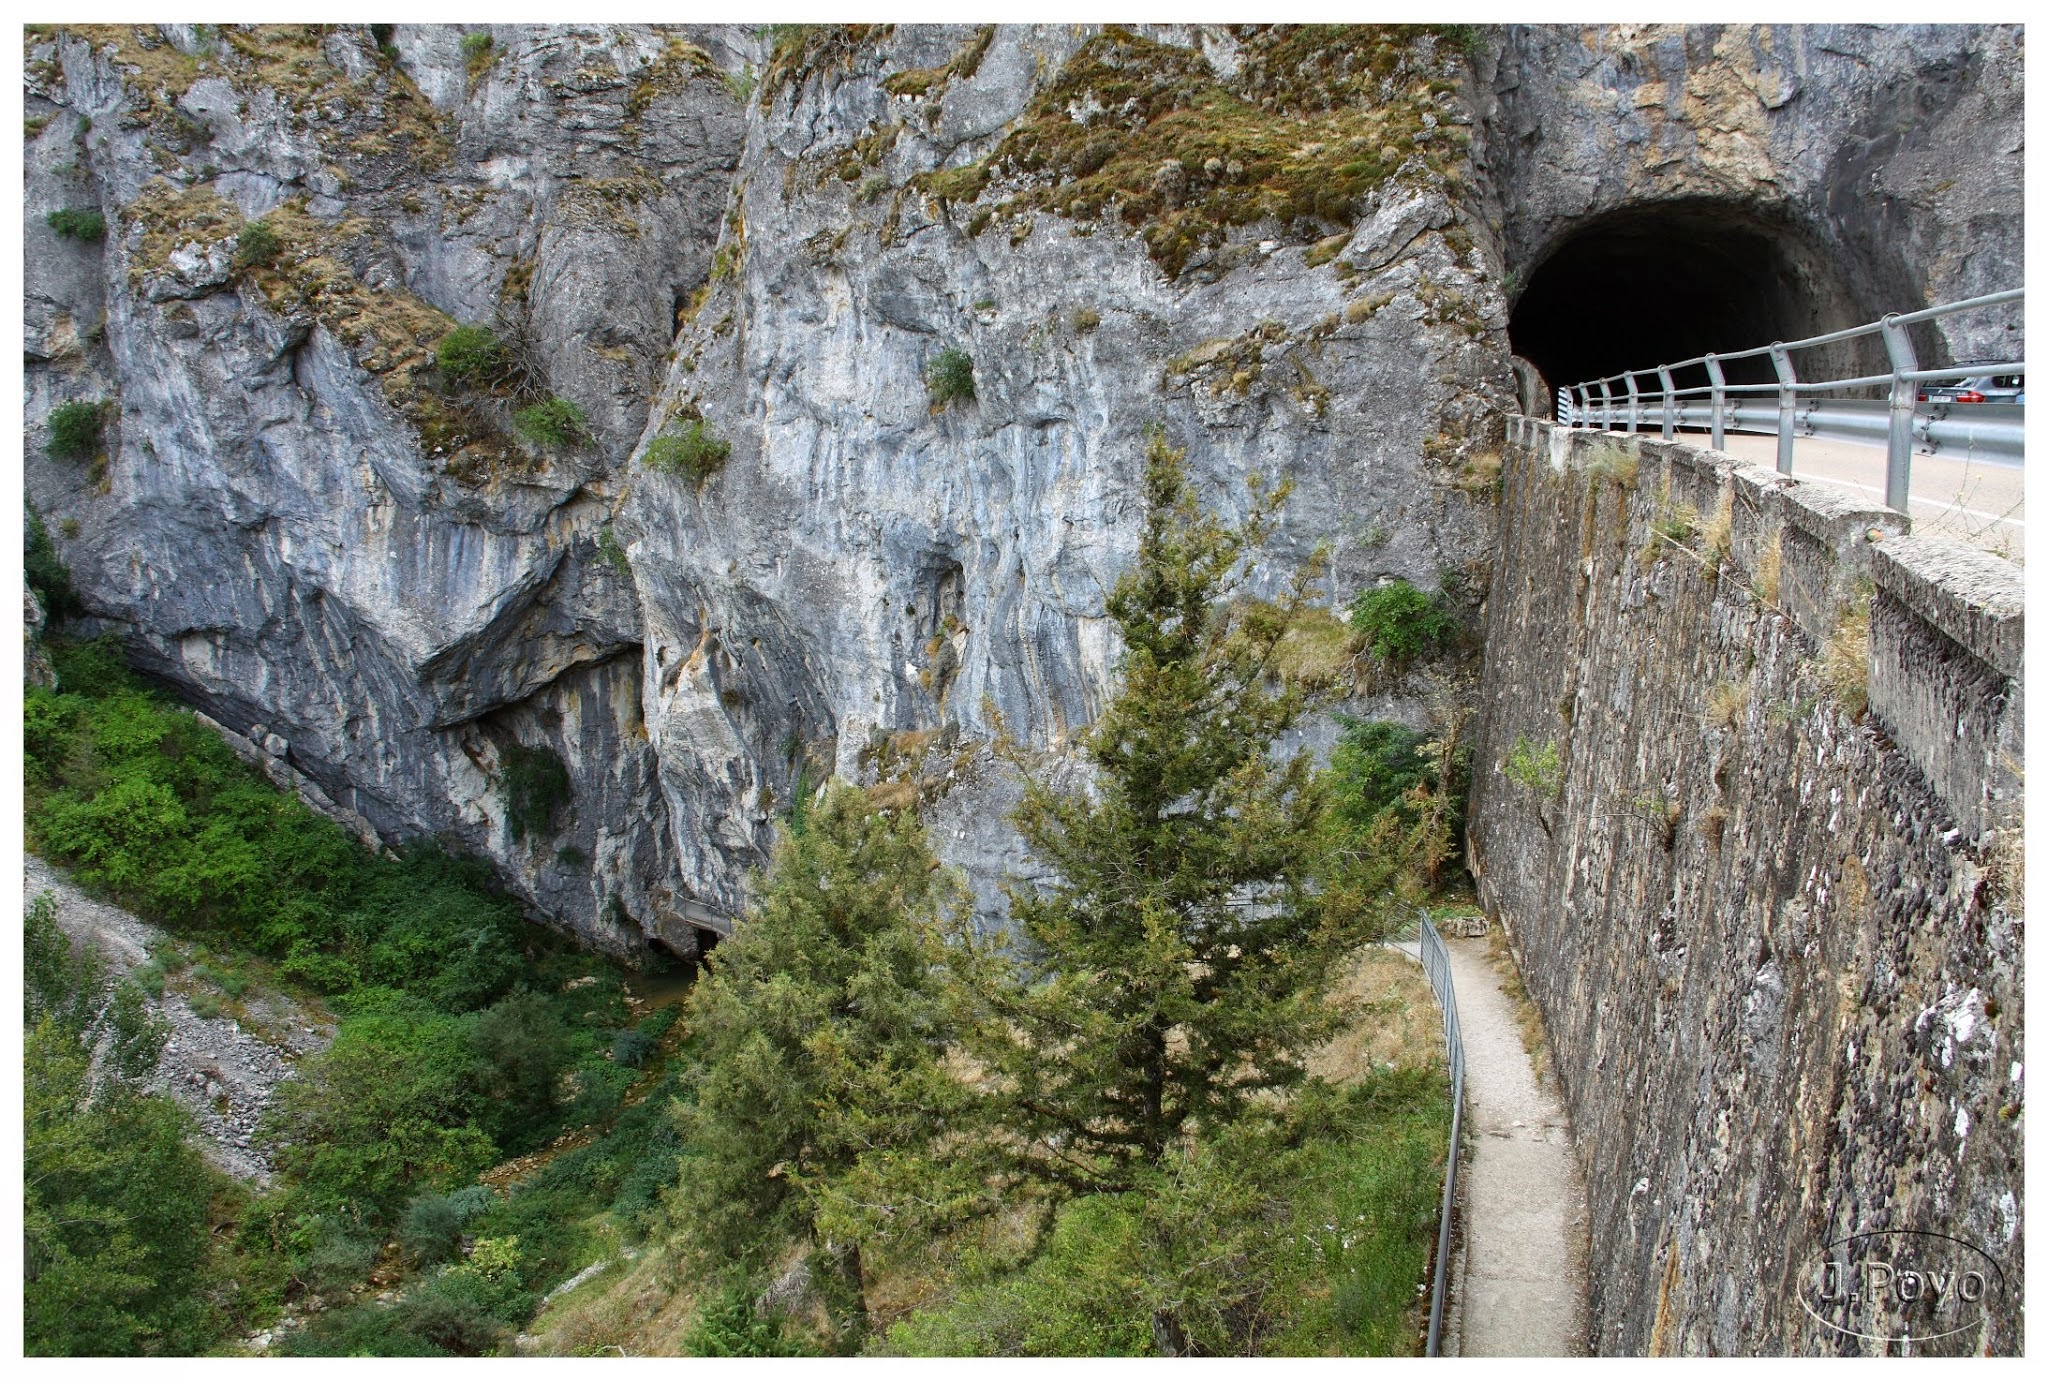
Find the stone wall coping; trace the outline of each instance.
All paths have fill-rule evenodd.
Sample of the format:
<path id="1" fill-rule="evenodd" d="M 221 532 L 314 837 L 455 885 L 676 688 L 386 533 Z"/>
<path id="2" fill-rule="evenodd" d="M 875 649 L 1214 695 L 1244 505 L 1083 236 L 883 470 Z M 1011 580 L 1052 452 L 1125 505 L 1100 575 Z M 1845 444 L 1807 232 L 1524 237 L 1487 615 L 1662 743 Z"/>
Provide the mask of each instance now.
<path id="1" fill-rule="evenodd" d="M 1580 444 L 1635 445 L 1640 455 L 1655 455 L 1670 466 L 1689 470 L 1702 479 L 1731 481 L 1744 502 L 1736 505 L 1736 523 L 1772 515 L 1826 545 L 1837 557 L 1867 568 L 1873 584 L 2004 677 L 2017 678 L 2022 675 L 2024 644 L 2024 579 L 2020 568 L 2001 558 L 1947 538 L 1911 535 L 1904 515 L 1823 484 L 1805 482 L 1751 461 L 1678 440 L 1592 431 L 1569 431 L 1573 450 Z M 1531 440 L 1555 424 L 1537 422 Z"/>
<path id="2" fill-rule="evenodd" d="M 2002 675 L 2016 679 L 2022 675 L 2024 648 L 2024 581 L 2020 570 L 2002 558 L 1942 537 L 1899 536 L 1872 546 L 1871 575 L 1875 585 Z"/>

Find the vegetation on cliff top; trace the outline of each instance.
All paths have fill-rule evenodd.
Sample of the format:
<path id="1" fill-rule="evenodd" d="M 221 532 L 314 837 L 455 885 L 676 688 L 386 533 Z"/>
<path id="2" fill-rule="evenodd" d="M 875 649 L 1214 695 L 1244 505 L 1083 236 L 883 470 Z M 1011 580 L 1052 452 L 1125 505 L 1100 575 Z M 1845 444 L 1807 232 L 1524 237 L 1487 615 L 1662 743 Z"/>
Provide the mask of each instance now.
<path id="1" fill-rule="evenodd" d="M 1089 40 L 1039 93 L 996 150 L 982 161 L 921 176 L 920 185 L 943 200 L 988 203 L 969 223 L 977 231 L 995 217 L 1045 210 L 1079 221 L 1115 221 L 1140 229 L 1153 257 L 1174 277 L 1234 227 L 1269 221 L 1296 239 L 1318 240 L 1355 220 L 1363 197 L 1404 169 L 1452 176 L 1461 163 L 1466 133 L 1454 127 L 1446 100 L 1457 88 L 1455 67 L 1441 51 L 1463 45 L 1440 26 L 1349 25 L 1345 26 L 1240 26 L 1241 66 L 1232 78 L 1219 77 L 1201 53 L 1111 26 Z"/>

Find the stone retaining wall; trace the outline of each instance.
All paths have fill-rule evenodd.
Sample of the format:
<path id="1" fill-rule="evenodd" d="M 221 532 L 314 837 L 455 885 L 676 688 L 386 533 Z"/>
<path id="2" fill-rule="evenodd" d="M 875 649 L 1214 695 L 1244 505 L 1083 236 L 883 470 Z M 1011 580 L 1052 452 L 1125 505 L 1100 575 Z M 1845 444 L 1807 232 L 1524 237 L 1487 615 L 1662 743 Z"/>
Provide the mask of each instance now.
<path id="1" fill-rule="evenodd" d="M 1470 846 L 1483 904 L 1507 932 L 1548 1030 L 1590 1187 L 1592 1347 L 1605 1354 L 1860 1353 L 1902 1348 L 1830 1328 L 1800 1303 L 1826 1256 L 1853 1273 L 1873 1248 L 1840 1239 L 1888 1229 L 1944 1234 L 1986 1254 L 2003 1273 L 2003 1297 L 1967 1310 L 1957 1302 L 1860 1305 L 1858 1333 L 1927 1336 L 1936 1317 L 1961 1329 L 1912 1352 L 2017 1352 L 2022 1269 L 2021 578 L 2011 565 L 1944 541 L 1907 536 L 1898 514 L 1685 444 L 1566 431 L 1522 418 L 1511 424 L 1475 754 Z"/>

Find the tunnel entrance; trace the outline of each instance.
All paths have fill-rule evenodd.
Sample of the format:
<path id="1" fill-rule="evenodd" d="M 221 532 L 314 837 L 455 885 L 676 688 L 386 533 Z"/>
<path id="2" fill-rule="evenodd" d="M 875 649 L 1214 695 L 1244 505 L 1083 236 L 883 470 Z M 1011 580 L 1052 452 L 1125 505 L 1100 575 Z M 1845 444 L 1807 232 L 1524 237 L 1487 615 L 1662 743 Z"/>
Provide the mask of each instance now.
<path id="1" fill-rule="evenodd" d="M 1802 231 L 1735 203 L 1692 198 L 1624 208 L 1588 220 L 1556 238 L 1526 274 L 1526 286 L 1512 308 L 1509 331 L 1514 352 L 1537 366 L 1551 390 L 1629 369 L 1642 370 L 1708 353 L 1727 353 L 1837 330 L 1872 318 L 1861 314 L 1840 272 Z M 1881 367 L 1882 351 L 1855 342 L 1802 353 L 1794 362 L 1802 378 L 1843 377 Z M 1775 377 L 1767 358 L 1728 365 L 1729 382 L 1769 382 Z M 1680 387 L 1705 381 L 1703 369 L 1676 381 Z"/>

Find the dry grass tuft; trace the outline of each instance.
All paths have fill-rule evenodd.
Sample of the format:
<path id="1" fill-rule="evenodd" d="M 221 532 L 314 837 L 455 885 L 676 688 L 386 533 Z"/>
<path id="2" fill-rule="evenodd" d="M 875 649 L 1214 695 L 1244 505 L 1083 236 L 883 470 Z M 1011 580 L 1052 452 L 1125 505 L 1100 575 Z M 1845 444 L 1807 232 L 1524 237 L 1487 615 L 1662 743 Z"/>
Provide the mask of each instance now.
<path id="1" fill-rule="evenodd" d="M 1851 719 L 1860 720 L 1868 709 L 1871 601 L 1874 591 L 1862 585 L 1843 610 L 1834 629 L 1822 649 L 1820 661 L 1821 680 L 1835 696 Z"/>
<path id="2" fill-rule="evenodd" d="M 528 1327 L 534 1342 L 525 1350 L 531 1355 L 564 1357 L 627 1356 L 678 1356 L 680 1342 L 696 1303 L 696 1292 L 683 1282 L 676 1265 L 663 1248 L 653 1248 L 619 1272 L 615 1267 L 551 1305 Z"/>
<path id="3" fill-rule="evenodd" d="M 1442 1069 L 1444 1062 L 1441 1017 L 1421 966 L 1405 954 L 1393 948 L 1373 946 L 1358 950 L 1332 996 L 1349 1010 L 1350 1020 L 1346 1028 L 1306 1060 L 1309 1074 L 1338 1084 L 1355 1082 L 1372 1071 L 1390 1066 L 1414 1069 Z"/>
<path id="4" fill-rule="evenodd" d="M 1703 565 L 1711 575 L 1718 575 L 1732 548 L 1732 491 L 1724 489 L 1716 506 L 1701 530 L 1701 552 Z"/>
<path id="5" fill-rule="evenodd" d="M 1699 832 L 1710 849 L 1717 850 L 1721 847 L 1729 814 L 1725 807 L 1717 804 L 1707 809 L 1703 814 L 1698 826 Z"/>
<path id="6" fill-rule="evenodd" d="M 1320 607 L 1300 609 L 1274 649 L 1274 663 L 1284 675 L 1311 688 L 1344 691 L 1355 688 L 1363 645 L 1360 635 L 1344 620 L 1331 611 Z"/>
<path id="7" fill-rule="evenodd" d="M 1489 928 L 1487 958 L 1501 978 L 1501 986 L 1513 1009 L 1525 1049 L 1530 1056 L 1532 1071 L 1538 1079 L 1542 1078 L 1548 1059 L 1546 1032 L 1541 1014 L 1527 993 L 1504 931 L 1498 924 Z"/>
<path id="8" fill-rule="evenodd" d="M 870 806 L 877 811 L 905 811 L 915 807 L 919 798 L 918 788 L 913 781 L 899 779 L 877 783 L 865 789 Z"/>
<path id="9" fill-rule="evenodd" d="M 1774 532 L 1759 554 L 1751 583 L 1752 594 L 1763 604 L 1776 607 L 1780 595 L 1782 566 L 1782 532 Z"/>
<path id="10" fill-rule="evenodd" d="M 1500 491 L 1504 461 L 1499 451 L 1490 449 L 1476 452 L 1466 460 L 1455 485 L 1461 492 L 1484 497 L 1497 496 Z"/>
<path id="11" fill-rule="evenodd" d="M 1586 472 L 1594 482 L 1610 482 L 1623 489 L 1631 488 L 1637 483 L 1640 467 L 1639 456 L 1631 449 L 1609 443 L 1594 448 L 1587 459 Z"/>
<path id="12" fill-rule="evenodd" d="M 1724 680 L 1710 688 L 1706 703 L 1706 716 L 1709 723 L 1731 729 L 1735 727 L 1742 717 L 1749 698 L 1749 688 L 1746 683 L 1734 680 Z"/>

